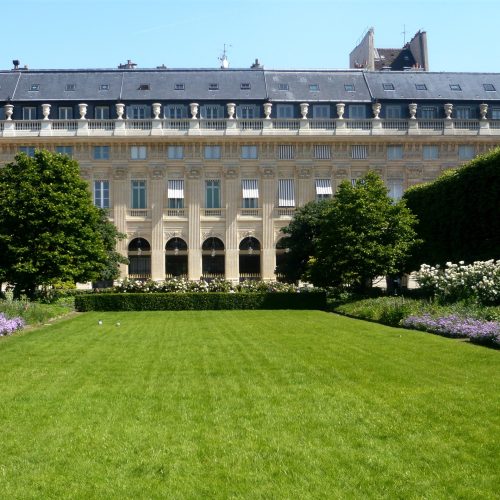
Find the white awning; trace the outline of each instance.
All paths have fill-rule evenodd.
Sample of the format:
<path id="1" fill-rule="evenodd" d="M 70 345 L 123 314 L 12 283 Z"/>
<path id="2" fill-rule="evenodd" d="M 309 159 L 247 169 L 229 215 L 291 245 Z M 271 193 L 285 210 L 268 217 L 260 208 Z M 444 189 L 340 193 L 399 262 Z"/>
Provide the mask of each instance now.
<path id="1" fill-rule="evenodd" d="M 295 207 L 294 188 L 294 179 L 278 179 L 278 195 L 279 207 Z"/>
<path id="2" fill-rule="evenodd" d="M 184 197 L 184 180 L 169 180 L 168 183 L 168 198 L 171 199 L 183 199 Z"/>
<path id="3" fill-rule="evenodd" d="M 242 197 L 245 199 L 259 199 L 258 183 L 258 179 L 242 179 Z"/>
<path id="4" fill-rule="evenodd" d="M 316 194 L 319 195 L 331 195 L 333 194 L 332 190 L 331 181 L 330 179 L 315 179 L 316 190 Z"/>

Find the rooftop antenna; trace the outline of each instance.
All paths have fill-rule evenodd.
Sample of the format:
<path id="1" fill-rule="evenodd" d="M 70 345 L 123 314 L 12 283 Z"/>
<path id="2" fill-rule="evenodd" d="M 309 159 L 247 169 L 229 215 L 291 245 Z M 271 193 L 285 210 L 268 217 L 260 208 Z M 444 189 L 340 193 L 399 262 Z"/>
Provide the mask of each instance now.
<path id="1" fill-rule="evenodd" d="M 224 46 L 222 54 L 218 59 L 221 63 L 220 69 L 228 69 L 229 67 L 229 62 L 227 58 L 227 53 L 226 44 L 224 44 Z M 232 45 L 227 45 L 230 47 L 232 47 Z"/>
<path id="2" fill-rule="evenodd" d="M 407 26 L 403 25 L 403 32 L 400 33 L 403 34 L 403 48 L 406 44 L 406 27 Z"/>

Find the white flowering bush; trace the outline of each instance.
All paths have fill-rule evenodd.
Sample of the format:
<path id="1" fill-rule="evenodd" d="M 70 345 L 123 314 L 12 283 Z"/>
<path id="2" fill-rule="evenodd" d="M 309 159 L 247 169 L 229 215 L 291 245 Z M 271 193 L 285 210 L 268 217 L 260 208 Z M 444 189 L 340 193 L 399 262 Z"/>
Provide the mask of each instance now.
<path id="1" fill-rule="evenodd" d="M 230 281 L 220 278 L 209 280 L 190 281 L 183 278 L 173 278 L 168 280 L 158 282 L 150 280 L 144 281 L 129 279 L 125 279 L 118 282 L 114 289 L 115 292 L 129 293 L 147 293 L 162 292 L 177 293 L 198 292 L 202 293 L 211 292 L 224 292 L 228 293 L 239 292 L 296 292 L 298 288 L 294 285 L 273 281 L 265 281 L 249 280 L 234 284 Z"/>
<path id="2" fill-rule="evenodd" d="M 415 278 L 420 287 L 442 300 L 450 302 L 462 300 L 469 300 L 484 304 L 495 304 L 500 303 L 500 260 L 492 260 L 485 261 L 477 261 L 467 265 L 462 261 L 457 264 L 448 262 L 444 268 L 423 264 L 419 271 L 415 273 Z"/>

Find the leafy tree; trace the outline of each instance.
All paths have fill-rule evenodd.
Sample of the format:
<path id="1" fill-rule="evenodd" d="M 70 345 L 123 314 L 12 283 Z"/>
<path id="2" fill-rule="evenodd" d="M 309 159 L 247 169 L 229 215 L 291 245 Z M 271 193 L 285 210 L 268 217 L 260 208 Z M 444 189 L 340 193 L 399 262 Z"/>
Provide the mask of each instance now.
<path id="1" fill-rule="evenodd" d="M 403 202 L 394 203 L 387 193 L 387 189 L 381 179 L 373 172 L 369 172 L 353 185 L 346 181 L 341 184 L 333 199 L 326 201 L 310 203 L 298 210 L 290 225 L 283 231 L 288 234 L 286 243 L 290 251 L 280 271 L 285 273 L 288 279 L 298 276 L 320 286 L 348 287 L 361 292 L 370 286 L 375 277 L 403 272 L 408 254 L 417 241 L 413 227 L 417 221 Z"/>
<path id="2" fill-rule="evenodd" d="M 65 156 L 37 150 L 33 158 L 21 153 L 15 157 L 15 161 L 0 170 L 0 276 L 14 286 L 16 297 L 22 293 L 32 297 L 38 287 L 49 287 L 58 282 L 84 282 L 100 278 L 103 272 L 109 269 L 116 257 L 113 253 L 118 235 L 113 225 L 106 220 L 102 212 L 92 204 L 91 196 L 86 182 L 81 179 L 77 162 Z"/>
<path id="3" fill-rule="evenodd" d="M 315 254 L 315 241 L 319 234 L 320 223 L 331 200 L 323 200 L 308 203 L 296 211 L 295 215 L 290 224 L 282 229 L 282 232 L 287 235 L 282 240 L 280 244 L 282 248 L 287 248 L 287 252 L 277 268 L 277 273 L 283 276 L 285 281 L 290 282 L 297 282 L 305 273 L 309 259 Z"/>
<path id="4" fill-rule="evenodd" d="M 316 243 L 316 252 L 314 258 L 310 260 L 306 275 L 314 284 L 322 286 L 346 286 L 358 291 L 363 291 L 372 284 L 373 280 L 377 277 L 401 272 L 412 247 L 416 242 L 416 234 L 413 228 L 416 222 L 416 218 L 402 201 L 395 203 L 388 195 L 388 191 L 380 177 L 375 172 L 369 172 L 353 185 L 346 181 L 342 182 L 335 196 L 321 220 Z"/>

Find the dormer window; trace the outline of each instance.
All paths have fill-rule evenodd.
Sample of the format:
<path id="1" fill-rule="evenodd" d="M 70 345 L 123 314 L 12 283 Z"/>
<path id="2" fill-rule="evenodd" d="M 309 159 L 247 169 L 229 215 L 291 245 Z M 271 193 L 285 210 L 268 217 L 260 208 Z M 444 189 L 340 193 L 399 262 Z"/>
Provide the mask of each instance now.
<path id="1" fill-rule="evenodd" d="M 66 84 L 65 89 L 65 91 L 75 91 L 76 89 L 76 84 L 72 83 L 73 84 Z"/>
<path id="2" fill-rule="evenodd" d="M 40 84 L 31 84 L 30 89 L 30 91 L 39 91 L 40 88 Z"/>
<path id="3" fill-rule="evenodd" d="M 108 91 L 110 88 L 109 84 L 100 84 L 99 86 L 99 90 L 102 91 Z"/>
<path id="4" fill-rule="evenodd" d="M 141 83 L 139 86 L 138 90 L 147 91 L 151 90 L 150 89 L 150 84 L 148 83 Z"/>
<path id="5" fill-rule="evenodd" d="M 419 91 L 426 90 L 427 90 L 427 88 L 425 84 L 415 84 L 416 91 L 417 90 L 421 90 Z"/>
<path id="6" fill-rule="evenodd" d="M 319 84 L 310 84 L 309 87 L 309 91 L 313 92 L 317 92 L 321 89 L 320 88 Z"/>
<path id="7" fill-rule="evenodd" d="M 209 90 L 214 91 L 219 90 L 219 84 L 217 83 L 209 83 Z"/>
<path id="8" fill-rule="evenodd" d="M 289 84 L 287 83 L 279 83 L 278 86 L 278 90 L 283 91 L 288 91 L 289 89 Z"/>
<path id="9" fill-rule="evenodd" d="M 183 83 L 175 83 L 174 86 L 174 90 L 185 90 L 185 84 Z"/>
<path id="10" fill-rule="evenodd" d="M 458 84 L 450 84 L 450 90 L 455 91 L 460 91 L 462 90 L 460 85 Z"/>
<path id="11" fill-rule="evenodd" d="M 393 91 L 394 89 L 394 84 L 390 83 L 383 83 L 382 86 L 384 91 Z"/>
<path id="12" fill-rule="evenodd" d="M 251 88 L 251 87 L 250 83 L 241 83 L 240 85 L 240 89 L 243 90 L 250 90 Z"/>
<path id="13" fill-rule="evenodd" d="M 494 85 L 490 83 L 486 84 L 483 84 L 483 87 L 485 91 L 490 92 L 496 91 L 496 89 Z"/>
<path id="14" fill-rule="evenodd" d="M 344 84 L 344 88 L 346 92 L 354 92 L 355 90 L 355 85 L 353 84 Z"/>

